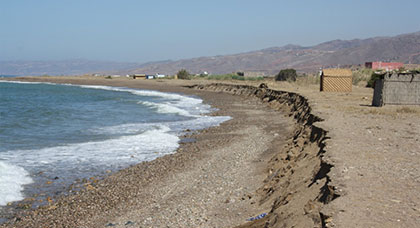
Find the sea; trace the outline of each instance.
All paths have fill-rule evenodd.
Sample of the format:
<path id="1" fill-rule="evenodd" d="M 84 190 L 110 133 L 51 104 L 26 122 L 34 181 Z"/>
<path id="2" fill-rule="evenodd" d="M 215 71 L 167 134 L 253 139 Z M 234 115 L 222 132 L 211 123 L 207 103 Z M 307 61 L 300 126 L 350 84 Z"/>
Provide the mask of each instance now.
<path id="1" fill-rule="evenodd" d="M 85 183 L 91 181 L 93 177 L 100 177 L 143 161 L 149 161 L 164 155 L 174 153 L 179 146 L 181 137 L 191 131 L 203 129 L 218 125 L 232 117 L 226 116 L 213 116 L 209 114 L 215 110 L 198 97 L 172 93 L 117 87 L 44 83 L 12 82 L 0 81 L 0 207 L 31 196 L 40 205 L 48 200 L 48 194 L 67 194 L 69 187 L 77 183 Z"/>

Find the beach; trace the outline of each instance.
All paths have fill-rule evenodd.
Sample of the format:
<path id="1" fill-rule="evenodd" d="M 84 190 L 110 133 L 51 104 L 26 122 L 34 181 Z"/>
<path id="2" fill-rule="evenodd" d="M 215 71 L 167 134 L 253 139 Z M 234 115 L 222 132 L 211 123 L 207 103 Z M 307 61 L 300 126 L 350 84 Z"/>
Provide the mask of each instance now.
<path id="1" fill-rule="evenodd" d="M 232 119 L 216 127 L 192 133 L 188 138 L 175 153 L 116 172 L 101 180 L 88 182 L 85 189 L 69 196 L 53 200 L 50 204 L 35 211 L 22 210 L 19 214 L 1 227 L 237 227 L 309 227 L 414 227 L 420 223 L 418 190 L 420 186 L 418 166 L 420 160 L 419 149 L 420 122 L 414 120 L 419 117 L 419 107 L 387 107 L 379 109 L 371 107 L 371 90 L 364 88 L 355 88 L 351 94 L 319 93 L 316 87 L 270 82 L 226 82 L 218 85 L 211 81 L 108 79 L 89 77 L 27 77 L 20 80 L 91 85 L 106 85 L 174 92 L 198 96 L 211 106 L 220 109 L 212 115 L 232 116 Z M 267 212 L 266 217 L 253 221 L 246 220 Z"/>
<path id="2" fill-rule="evenodd" d="M 240 97 L 211 92 L 200 92 L 177 86 L 168 86 L 160 87 L 159 82 L 154 85 L 146 85 L 146 89 L 157 89 L 161 91 L 198 95 L 219 110 L 216 115 L 231 115 L 234 119 L 216 127 L 188 136 L 195 139 L 195 142 L 183 144 L 176 154 L 159 158 L 151 162 L 145 162 L 114 174 L 96 184 L 92 188 L 52 204 L 53 209 L 47 207 L 38 211 L 36 216 L 30 214 L 31 219 L 27 220 L 23 216 L 22 221 L 14 224 L 20 226 L 74 226 L 103 227 L 108 224 L 123 225 L 129 221 L 147 226 L 163 226 L 168 225 L 181 227 L 208 224 L 208 226 L 233 226 L 242 224 L 248 218 L 264 211 L 255 206 L 257 201 L 254 196 L 257 189 L 264 179 L 264 165 L 270 157 L 267 153 L 273 141 L 283 142 L 288 132 L 287 120 L 281 115 L 273 115 L 274 111 L 266 107 L 264 111 L 259 108 L 258 100 L 250 101 Z M 134 83 L 131 81 L 122 81 L 115 84 L 109 83 L 105 80 L 97 83 L 109 85 L 135 87 L 125 83 Z M 85 84 L 93 84 L 86 81 L 62 81 L 62 83 Z M 270 125 L 278 130 L 265 130 Z"/>

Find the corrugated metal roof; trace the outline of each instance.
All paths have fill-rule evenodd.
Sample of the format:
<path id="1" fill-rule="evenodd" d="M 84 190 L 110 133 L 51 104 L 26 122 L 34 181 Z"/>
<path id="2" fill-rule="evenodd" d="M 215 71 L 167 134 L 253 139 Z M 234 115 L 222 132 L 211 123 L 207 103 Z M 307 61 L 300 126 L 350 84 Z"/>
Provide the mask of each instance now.
<path id="1" fill-rule="evenodd" d="M 324 76 L 334 77 L 351 77 L 352 75 L 352 71 L 349 69 L 345 69 L 334 68 L 330 69 L 324 69 L 323 72 Z"/>

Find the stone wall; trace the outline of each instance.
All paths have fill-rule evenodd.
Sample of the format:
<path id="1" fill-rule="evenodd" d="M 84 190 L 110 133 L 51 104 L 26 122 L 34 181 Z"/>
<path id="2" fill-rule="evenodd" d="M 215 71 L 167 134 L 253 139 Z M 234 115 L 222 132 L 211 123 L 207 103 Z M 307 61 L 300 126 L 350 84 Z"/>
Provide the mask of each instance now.
<path id="1" fill-rule="evenodd" d="M 388 73 L 383 76 L 383 78 L 376 81 L 375 84 L 374 95 L 372 103 L 373 106 L 394 105 L 420 105 L 420 74 L 408 74 Z"/>

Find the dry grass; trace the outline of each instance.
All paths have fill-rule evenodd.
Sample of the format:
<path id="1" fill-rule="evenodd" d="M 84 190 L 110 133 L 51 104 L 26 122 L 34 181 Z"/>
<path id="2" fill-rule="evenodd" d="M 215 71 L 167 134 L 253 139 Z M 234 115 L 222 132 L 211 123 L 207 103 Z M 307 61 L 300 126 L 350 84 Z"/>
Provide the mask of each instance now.
<path id="1" fill-rule="evenodd" d="M 418 106 L 405 106 L 401 107 L 393 106 L 386 106 L 382 107 L 376 107 L 374 108 L 372 107 L 363 111 L 363 113 L 367 114 L 378 115 L 382 115 L 393 116 L 395 117 L 399 115 L 404 115 L 409 114 L 420 115 L 420 107 Z"/>
<path id="2" fill-rule="evenodd" d="M 416 107 L 418 108 L 410 107 L 401 107 L 403 108 L 399 108 L 395 111 L 398 113 L 416 113 L 420 114 L 420 108 Z"/>
<path id="3" fill-rule="evenodd" d="M 357 85 L 366 86 L 367 83 L 370 79 L 373 71 L 370 69 L 360 69 L 362 70 L 353 71 L 353 75 L 352 80 L 353 85 Z"/>
<path id="4" fill-rule="evenodd" d="M 305 75 L 307 76 L 302 76 L 298 77 L 294 83 L 300 86 L 304 86 L 311 85 L 319 84 L 320 82 L 320 76 L 316 75 Z"/>

